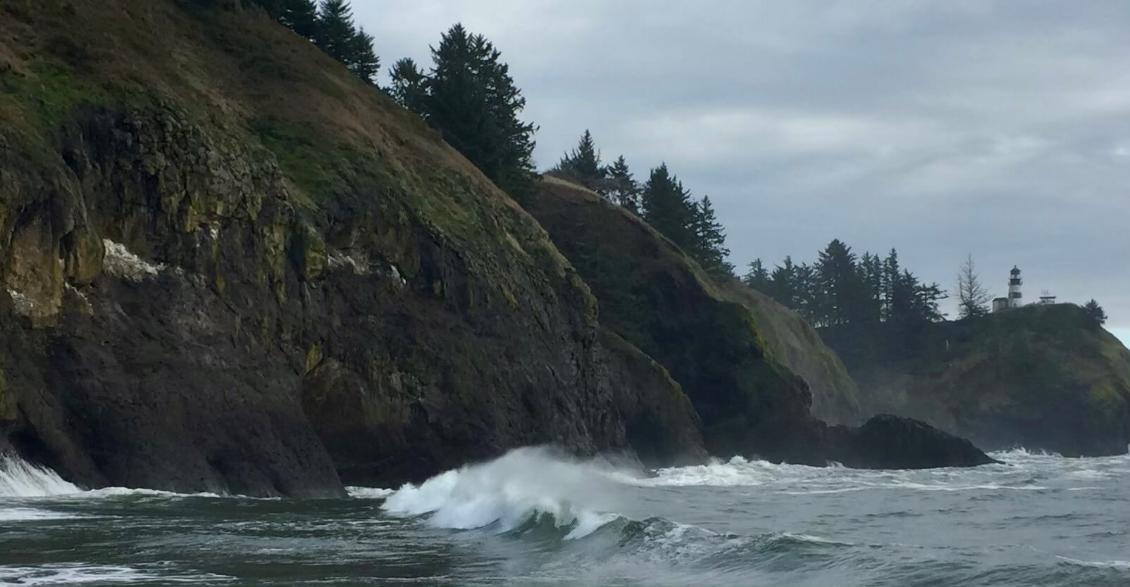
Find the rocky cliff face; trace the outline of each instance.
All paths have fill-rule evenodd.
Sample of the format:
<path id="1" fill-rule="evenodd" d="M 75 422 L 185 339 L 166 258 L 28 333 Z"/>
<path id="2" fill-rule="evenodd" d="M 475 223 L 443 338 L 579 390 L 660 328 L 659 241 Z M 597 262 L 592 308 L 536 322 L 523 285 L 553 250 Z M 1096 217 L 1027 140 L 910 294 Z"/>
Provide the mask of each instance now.
<path id="1" fill-rule="evenodd" d="M 872 335 L 844 330 L 825 331 L 825 339 L 840 352 L 865 391 L 862 398 L 865 408 L 919 418 L 943 429 L 972 439 L 981 446 L 993 449 L 1019 447 L 1057 452 L 1067 456 L 1092 456 L 1125 454 L 1130 443 L 1130 351 L 1073 305 L 1033 306 L 973 320 L 927 325 L 913 332 L 880 332 Z"/>
<path id="2" fill-rule="evenodd" d="M 597 302 L 582 278 L 533 219 L 420 122 L 258 11 L 171 0 L 69 1 L 0 3 L 0 447 L 50 466 L 79 484 L 274 495 L 336 495 L 345 483 L 393 485 L 524 445 L 552 443 L 578 454 L 627 450 L 651 465 L 701 461 L 708 445 L 720 454 L 753 453 L 795 462 L 875 464 L 893 426 L 879 426 L 866 443 L 860 431 L 827 425 L 810 417 L 806 382 L 773 357 L 747 307 L 726 297 L 637 219 L 621 256 L 586 256 L 585 247 L 570 247 L 575 262 L 635 266 L 615 288 L 593 273 L 607 323 L 597 323 Z M 984 455 L 955 444 L 944 461 L 916 449 L 958 441 L 916 433 L 903 464 L 977 464 Z"/>
<path id="3" fill-rule="evenodd" d="M 556 443 L 580 454 L 640 447 L 650 459 L 702 458 L 696 416 L 677 385 L 647 358 L 600 334 L 589 290 L 533 220 L 425 127 L 309 45 L 254 11 L 219 12 L 165 0 L 0 5 L 0 328 L 0 439 L 85 486 L 122 485 L 274 495 L 334 494 L 346 483 L 394 484 L 527 444 Z M 670 442 L 651 444 L 658 433 Z"/>
<path id="4" fill-rule="evenodd" d="M 831 352 L 812 340 L 815 333 L 792 322 L 795 317 L 759 300 L 756 295 L 718 286 L 674 245 L 636 217 L 583 188 L 548 176 L 527 206 L 588 283 L 598 299 L 601 322 L 667 368 L 674 379 L 679 382 L 702 418 L 705 442 L 713 455 L 756 455 L 771 460 L 820 465 L 835 461 L 859 467 L 912 467 L 979 464 L 991 461 L 973 445 L 919 423 L 891 417 L 874 418 L 860 429 L 829 425 L 811 415 L 812 395 L 806 381 L 791 370 L 775 353 L 795 351 L 808 343 L 812 356 L 790 359 L 817 380 L 828 375 L 814 366 L 823 358 L 831 371 L 840 365 Z M 843 384 L 840 390 L 823 382 L 826 405 L 853 404 L 854 396 L 834 400 L 840 391 L 854 392 L 854 388 Z"/>
<path id="5" fill-rule="evenodd" d="M 767 296 L 734 281 L 720 285 L 721 295 L 744 306 L 751 314 L 761 337 L 774 357 L 805 381 L 812 395 L 811 414 L 825 422 L 840 424 L 857 424 L 876 412 L 865 413 L 860 403 L 858 387 L 836 353 L 826 346 L 815 329 L 796 313 Z"/>

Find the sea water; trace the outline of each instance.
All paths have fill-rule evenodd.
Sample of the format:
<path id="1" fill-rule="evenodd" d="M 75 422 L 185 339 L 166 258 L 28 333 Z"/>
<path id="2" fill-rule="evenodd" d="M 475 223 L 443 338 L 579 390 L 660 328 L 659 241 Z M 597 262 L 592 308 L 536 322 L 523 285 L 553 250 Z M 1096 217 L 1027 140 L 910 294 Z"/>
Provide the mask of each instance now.
<path id="1" fill-rule="evenodd" d="M 1020 450 L 993 454 L 1005 464 L 966 469 L 875 471 L 783 465 L 745 459 L 645 472 L 599 460 L 573 460 L 546 448 L 518 449 L 496 460 L 449 471 L 419 485 L 396 488 L 350 488 L 350 498 L 321 500 L 258 499 L 210 494 L 186 495 L 120 488 L 84 491 L 48 471 L 10 458 L 0 461 L 0 584 L 172 585 L 1130 585 L 1130 457 L 1071 459 Z"/>

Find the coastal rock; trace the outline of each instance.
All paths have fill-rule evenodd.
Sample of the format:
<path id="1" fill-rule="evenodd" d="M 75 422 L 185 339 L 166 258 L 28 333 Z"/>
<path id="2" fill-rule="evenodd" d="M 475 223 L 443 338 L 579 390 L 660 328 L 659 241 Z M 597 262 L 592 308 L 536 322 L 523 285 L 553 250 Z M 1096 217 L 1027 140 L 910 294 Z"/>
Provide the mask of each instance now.
<path id="1" fill-rule="evenodd" d="M 778 352 L 798 352 L 807 345 L 814 356 L 790 361 L 814 377 L 825 377 L 839 368 L 839 360 L 818 341 L 810 327 L 798 325 L 796 315 L 759 299 L 757 293 L 741 293 L 735 284 L 718 285 L 670 241 L 630 213 L 603 200 L 593 192 L 557 178 L 547 177 L 527 206 L 592 289 L 599 303 L 600 322 L 664 366 L 690 399 L 701 418 L 706 446 L 714 456 L 754 456 L 768 460 L 822 466 L 834 461 L 865 468 L 955 466 L 975 466 L 992 460 L 968 443 L 914 421 L 877 418 L 860 429 L 829 425 L 811 414 L 812 396 L 809 385 L 778 358 Z M 855 386 L 841 383 L 825 386 L 825 403 L 853 406 Z M 842 392 L 851 394 L 838 401 L 831 394 Z M 767 342 L 768 336 L 779 339 L 774 346 Z M 823 358 L 825 367 L 813 366 Z M 842 381 L 848 378 L 840 372 L 836 377 Z"/>
<path id="2" fill-rule="evenodd" d="M 840 456 L 836 460 L 848 466 L 865 466 L 869 468 L 908 469 L 973 466 L 998 462 L 986 455 L 969 441 L 944 432 L 917 420 L 889 415 L 879 415 L 873 417 L 857 429 L 845 432 L 849 440 L 843 446 L 849 447 L 840 454 L 834 447 L 830 452 Z"/>

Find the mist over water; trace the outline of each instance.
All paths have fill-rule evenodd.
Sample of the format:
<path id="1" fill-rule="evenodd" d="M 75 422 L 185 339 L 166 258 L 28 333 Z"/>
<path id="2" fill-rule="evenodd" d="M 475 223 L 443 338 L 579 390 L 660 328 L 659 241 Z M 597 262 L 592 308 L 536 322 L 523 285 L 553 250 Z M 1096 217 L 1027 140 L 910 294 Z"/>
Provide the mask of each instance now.
<path id="1" fill-rule="evenodd" d="M 50 472 L 12 459 L 0 460 L 0 584 L 119 584 L 286 585 L 298 584 L 581 585 L 789 584 L 794 585 L 1130 585 L 1130 457 L 1075 459 L 1017 451 L 993 455 L 1008 464 L 922 471 L 874 471 L 782 465 L 744 459 L 643 473 L 601 461 L 578 461 L 544 448 L 518 449 L 496 460 L 449 471 L 423 483 L 396 488 L 350 488 L 350 498 L 329 500 L 268 500 L 123 489 L 83 491 Z"/>

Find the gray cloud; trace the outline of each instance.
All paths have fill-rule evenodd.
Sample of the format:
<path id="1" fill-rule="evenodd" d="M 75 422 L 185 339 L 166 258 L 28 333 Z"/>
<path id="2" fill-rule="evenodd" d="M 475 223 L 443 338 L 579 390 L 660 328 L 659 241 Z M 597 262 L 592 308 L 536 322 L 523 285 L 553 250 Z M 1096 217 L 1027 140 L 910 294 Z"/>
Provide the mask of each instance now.
<path id="1" fill-rule="evenodd" d="M 734 262 L 742 266 L 756 256 L 775 263 L 788 254 L 806 259 L 833 237 L 845 239 L 858 250 L 897 247 L 911 269 L 950 288 L 965 253 L 973 252 L 985 280 L 999 292 L 1013 263 L 1024 268 L 1031 298 L 1046 289 L 1071 302 L 1098 298 L 1112 317 L 1111 326 L 1130 335 L 1130 273 L 1125 265 L 1130 245 L 1130 123 L 1130 4 L 1116 1 L 794 1 L 654 2 L 477 0 L 424 2 L 353 0 L 359 22 L 374 35 L 385 64 L 405 55 L 427 64 L 429 47 L 449 25 L 458 21 L 488 36 L 501 49 L 528 101 L 527 118 L 539 124 L 537 160 L 548 167 L 589 127 L 607 158 L 623 152 L 639 176 L 663 160 L 698 194 L 710 194 L 727 228 Z"/>

